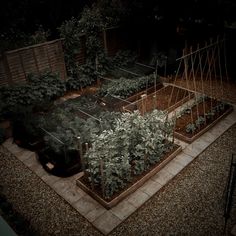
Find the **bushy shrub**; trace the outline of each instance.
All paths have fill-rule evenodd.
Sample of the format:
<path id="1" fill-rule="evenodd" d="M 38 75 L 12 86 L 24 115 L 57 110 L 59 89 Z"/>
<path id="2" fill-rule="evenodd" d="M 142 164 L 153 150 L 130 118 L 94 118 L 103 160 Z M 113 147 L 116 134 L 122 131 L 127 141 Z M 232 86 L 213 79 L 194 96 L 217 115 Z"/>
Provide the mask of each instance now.
<path id="1" fill-rule="evenodd" d="M 49 72 L 45 72 L 40 75 L 29 75 L 27 83 L 23 84 L 19 84 L 11 86 L 4 86 L 0 88 L 0 97 L 3 102 L 4 100 L 4 105 L 2 109 L 1 113 L 19 113 L 22 108 L 26 109 L 27 107 L 31 107 L 31 108 L 40 103 L 47 102 L 52 100 L 64 94 L 66 90 L 65 83 L 60 79 L 58 74 L 53 73 Z"/>

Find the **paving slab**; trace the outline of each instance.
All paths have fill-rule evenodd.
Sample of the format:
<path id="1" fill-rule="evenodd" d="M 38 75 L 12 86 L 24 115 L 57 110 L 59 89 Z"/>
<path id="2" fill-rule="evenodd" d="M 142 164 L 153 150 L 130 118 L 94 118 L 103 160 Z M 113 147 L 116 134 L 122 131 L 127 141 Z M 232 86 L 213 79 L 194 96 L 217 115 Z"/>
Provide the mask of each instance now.
<path id="1" fill-rule="evenodd" d="M 79 188 L 75 185 L 72 185 L 72 186 L 66 189 L 58 191 L 57 193 L 63 197 L 66 201 L 72 205 L 80 199 L 86 195 L 86 194 L 83 190 Z"/>
<path id="2" fill-rule="evenodd" d="M 119 219 L 124 220 L 134 212 L 137 208 L 125 199 L 125 200 L 122 201 L 117 205 L 110 210 L 114 215 L 116 215 Z"/>
<path id="3" fill-rule="evenodd" d="M 166 165 L 163 169 L 164 169 L 168 172 L 172 174 L 174 176 L 178 174 L 184 167 L 178 163 L 173 159 L 171 162 Z"/>
<path id="4" fill-rule="evenodd" d="M 119 218 L 110 211 L 106 211 L 92 223 L 95 227 L 99 229 L 104 235 L 107 235 L 109 233 L 117 226 L 122 222 Z"/>
<path id="5" fill-rule="evenodd" d="M 186 166 L 194 160 L 194 159 L 193 157 L 182 152 L 183 153 L 181 153 L 174 158 L 174 161 L 183 166 L 184 167 Z"/>
<path id="6" fill-rule="evenodd" d="M 55 176 L 48 173 L 47 173 L 41 177 L 42 180 L 50 186 L 51 186 L 56 183 L 56 182 L 60 180 L 60 177 Z"/>
<path id="7" fill-rule="evenodd" d="M 28 159 L 31 158 L 35 158 L 35 153 L 27 150 L 23 150 L 25 151 L 20 152 L 19 151 L 16 155 L 17 158 L 23 162 Z"/>
<path id="8" fill-rule="evenodd" d="M 134 207 L 138 208 L 150 198 L 150 196 L 139 189 L 137 190 L 129 196 L 127 197 L 127 201 L 133 205 Z"/>
<path id="9" fill-rule="evenodd" d="M 85 217 L 89 222 L 93 222 L 97 219 L 103 214 L 107 211 L 104 207 L 100 206 L 99 207 L 95 207 L 95 208 L 91 210 L 93 211 L 88 212 L 88 213 Z"/>
<path id="10" fill-rule="evenodd" d="M 73 186 L 73 183 L 67 179 L 62 179 L 62 178 L 60 179 L 53 184 L 52 185 L 51 187 L 58 193 L 64 192 Z"/>
<path id="11" fill-rule="evenodd" d="M 101 210 L 103 210 L 105 211 L 105 208 L 101 206 L 98 202 L 88 195 L 86 194 L 72 205 L 84 216 L 88 215 L 89 212 L 93 211 L 93 214 L 95 214 Z M 96 218 L 95 216 L 91 216 L 88 218 L 94 218 L 93 220 L 97 219 Z"/>
<path id="12" fill-rule="evenodd" d="M 152 196 L 161 189 L 162 185 L 159 183 L 151 179 L 149 180 L 144 184 L 139 189 L 150 196 Z"/>
<path id="13" fill-rule="evenodd" d="M 150 179 L 155 180 L 153 181 L 157 182 L 163 186 L 171 180 L 174 176 L 174 175 L 170 173 L 165 169 L 164 168 L 161 170 L 155 175 Z"/>

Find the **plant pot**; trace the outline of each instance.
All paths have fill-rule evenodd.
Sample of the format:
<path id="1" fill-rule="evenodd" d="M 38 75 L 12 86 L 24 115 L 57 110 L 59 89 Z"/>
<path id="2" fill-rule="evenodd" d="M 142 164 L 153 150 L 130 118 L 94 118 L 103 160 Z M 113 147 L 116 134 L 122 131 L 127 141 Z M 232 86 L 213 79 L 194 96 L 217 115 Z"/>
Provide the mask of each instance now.
<path id="1" fill-rule="evenodd" d="M 53 175 L 61 177 L 68 177 L 73 175 L 82 171 L 81 166 L 79 152 L 76 150 L 72 150 L 67 152 L 67 156 L 70 160 L 69 162 L 65 162 L 65 158 L 63 154 L 59 154 L 49 149 L 42 149 L 41 151 L 37 152 L 37 156 L 39 161 L 47 172 Z"/>

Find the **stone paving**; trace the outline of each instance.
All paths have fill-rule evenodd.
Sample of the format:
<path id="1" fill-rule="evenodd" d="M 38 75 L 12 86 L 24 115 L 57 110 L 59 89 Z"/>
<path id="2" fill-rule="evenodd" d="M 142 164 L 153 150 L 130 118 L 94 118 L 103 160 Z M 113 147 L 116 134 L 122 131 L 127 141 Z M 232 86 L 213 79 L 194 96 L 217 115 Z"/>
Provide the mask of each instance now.
<path id="1" fill-rule="evenodd" d="M 12 143 L 12 139 L 8 139 L 3 145 L 4 146 L 47 184 L 78 211 L 83 216 L 105 235 L 109 234 L 112 230 L 139 208 L 143 204 L 162 188 L 167 183 L 178 174 L 201 153 L 212 143 L 236 122 L 236 106 L 234 106 L 234 111 L 223 119 L 206 133 L 191 144 L 188 144 L 179 140 L 175 140 L 176 143 L 181 146 L 183 151 L 178 155 L 162 169 L 137 190 L 126 198 L 113 208 L 109 210 L 106 209 L 77 186 L 76 181 L 82 173 L 77 174 L 71 177 L 63 178 L 53 176 L 47 173 L 38 162 L 35 153 L 18 147 L 18 146 Z"/>

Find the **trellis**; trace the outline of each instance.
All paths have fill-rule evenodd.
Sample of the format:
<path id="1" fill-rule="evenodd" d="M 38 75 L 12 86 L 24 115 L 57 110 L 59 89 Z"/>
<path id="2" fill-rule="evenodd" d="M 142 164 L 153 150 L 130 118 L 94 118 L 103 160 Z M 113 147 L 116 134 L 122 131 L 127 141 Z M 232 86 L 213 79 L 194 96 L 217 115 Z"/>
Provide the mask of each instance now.
<path id="1" fill-rule="evenodd" d="M 213 107 L 213 100 L 216 99 L 213 90 L 213 81 L 217 84 L 220 89 L 220 94 L 223 98 L 224 91 L 223 80 L 228 81 L 228 77 L 225 47 L 225 39 L 221 39 L 218 37 L 214 43 L 212 39 L 202 47 L 200 47 L 199 43 L 194 51 L 192 47 L 185 47 L 183 50 L 183 55 L 176 60 L 180 62 L 175 76 L 173 82 L 174 85 L 177 83 L 177 79 L 185 80 L 186 84 L 186 94 L 187 92 L 190 100 L 191 98 L 191 90 L 194 94 L 194 99 L 196 106 L 196 111 L 198 119 L 199 117 L 199 109 L 197 99 L 201 93 L 203 101 L 203 106 L 204 118 L 206 122 L 206 114 L 204 96 L 207 92 L 210 98 L 211 111 Z M 173 88 L 169 100 L 169 105 L 174 95 L 174 87 Z M 192 109 L 191 110 L 191 123 L 195 122 L 193 120 Z M 201 83 L 200 84 L 200 94 L 197 86 L 197 82 Z M 206 81 L 210 85 L 206 87 Z M 177 94 L 176 100 L 178 96 Z"/>

